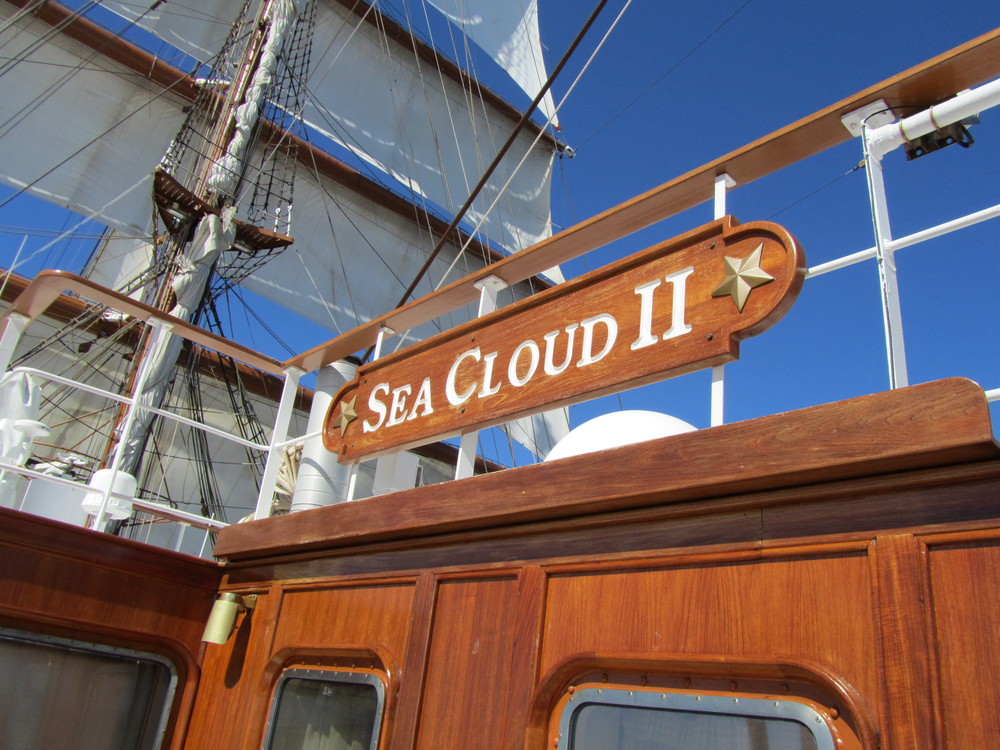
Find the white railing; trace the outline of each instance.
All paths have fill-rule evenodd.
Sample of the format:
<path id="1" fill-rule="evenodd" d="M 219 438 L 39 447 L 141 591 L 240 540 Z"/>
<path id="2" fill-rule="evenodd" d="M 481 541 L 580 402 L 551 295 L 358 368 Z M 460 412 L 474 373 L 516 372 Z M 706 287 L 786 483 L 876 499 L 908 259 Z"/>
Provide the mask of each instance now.
<path id="1" fill-rule="evenodd" d="M 268 456 L 256 507 L 269 509 L 273 497 L 283 449 L 293 444 L 318 437 L 318 432 L 288 439 L 287 432 L 301 371 L 269 358 L 83 279 L 58 272 L 47 272 L 36 279 L 5 316 L 0 334 L 0 364 L 5 372 L 26 374 L 34 378 L 44 379 L 124 406 L 120 444 L 126 440 L 137 413 L 147 412 Z M 126 396 L 86 383 L 32 367 L 17 367 L 7 370 L 14 351 L 30 321 L 45 311 L 64 288 L 119 312 L 142 320 L 153 329 L 153 338 L 178 335 L 226 355 L 234 357 L 270 374 L 284 376 L 284 389 L 270 443 L 257 443 L 213 426 L 141 402 L 138 395 L 143 389 L 144 369 L 140 367 L 130 395 Z M 186 512 L 160 503 L 129 496 L 113 491 L 119 469 L 120 451 L 115 451 L 110 468 L 111 476 L 91 525 L 102 530 L 109 501 L 115 499 L 130 503 L 132 507 L 153 516 L 211 532 L 226 527 L 226 522 Z M 0 473 L 14 473 L 36 482 L 80 488 L 89 486 L 74 480 L 31 469 L 0 459 Z"/>

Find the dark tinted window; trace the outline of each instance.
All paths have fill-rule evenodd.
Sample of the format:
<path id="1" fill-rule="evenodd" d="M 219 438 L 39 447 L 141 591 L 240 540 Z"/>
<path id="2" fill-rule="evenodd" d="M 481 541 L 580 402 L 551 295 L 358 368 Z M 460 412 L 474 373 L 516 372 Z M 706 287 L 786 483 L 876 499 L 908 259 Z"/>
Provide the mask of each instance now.
<path id="1" fill-rule="evenodd" d="M 170 668 L 159 657 L 60 639 L 35 639 L 29 634 L 0 631 L 0 747 L 22 750 L 50 750 L 54 748 L 86 748 L 90 750 L 145 750 L 159 747 L 174 683 Z"/>
<path id="2" fill-rule="evenodd" d="M 372 674 L 313 670 L 289 670 L 283 676 L 277 689 L 269 733 L 268 750 L 373 750 L 377 744 L 377 733 L 382 710 L 383 694 L 381 682 Z"/>

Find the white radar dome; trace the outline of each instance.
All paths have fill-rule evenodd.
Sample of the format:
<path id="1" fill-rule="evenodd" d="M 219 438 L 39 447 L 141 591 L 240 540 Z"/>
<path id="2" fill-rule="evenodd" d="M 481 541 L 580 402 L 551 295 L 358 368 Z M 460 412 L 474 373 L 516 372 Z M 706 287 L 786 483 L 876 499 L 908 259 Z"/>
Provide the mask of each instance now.
<path id="1" fill-rule="evenodd" d="M 642 410 L 627 410 L 602 415 L 586 422 L 573 429 L 553 447 L 544 460 L 550 461 L 693 431 L 697 428 L 678 418 L 666 414 Z"/>

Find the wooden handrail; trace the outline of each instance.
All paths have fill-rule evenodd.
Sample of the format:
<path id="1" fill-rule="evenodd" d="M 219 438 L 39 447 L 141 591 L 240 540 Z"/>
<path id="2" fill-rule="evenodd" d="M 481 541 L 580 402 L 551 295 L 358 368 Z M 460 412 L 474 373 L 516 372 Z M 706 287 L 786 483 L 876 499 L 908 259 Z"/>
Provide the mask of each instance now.
<path id="1" fill-rule="evenodd" d="M 66 291 L 146 322 L 157 320 L 172 326 L 173 331 L 186 339 L 233 358 L 265 372 L 281 377 L 287 367 L 277 360 L 176 317 L 102 286 L 92 281 L 64 271 L 43 271 L 36 276 L 27 287 L 14 301 L 6 315 L 17 314 L 33 320 L 39 316 Z"/>

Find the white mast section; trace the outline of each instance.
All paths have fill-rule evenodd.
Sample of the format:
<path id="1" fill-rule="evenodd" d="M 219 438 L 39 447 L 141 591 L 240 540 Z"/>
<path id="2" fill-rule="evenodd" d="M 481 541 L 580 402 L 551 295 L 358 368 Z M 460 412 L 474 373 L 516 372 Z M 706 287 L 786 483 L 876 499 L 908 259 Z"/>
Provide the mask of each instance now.
<path id="1" fill-rule="evenodd" d="M 716 365 L 711 370 L 710 426 L 718 426 L 724 424 L 725 369 L 723 365 Z M 727 190 L 736 186 L 736 182 L 726 172 L 716 177 L 714 183 L 714 197 L 713 206 L 715 219 L 720 219 L 726 215 L 726 206 Z"/>

